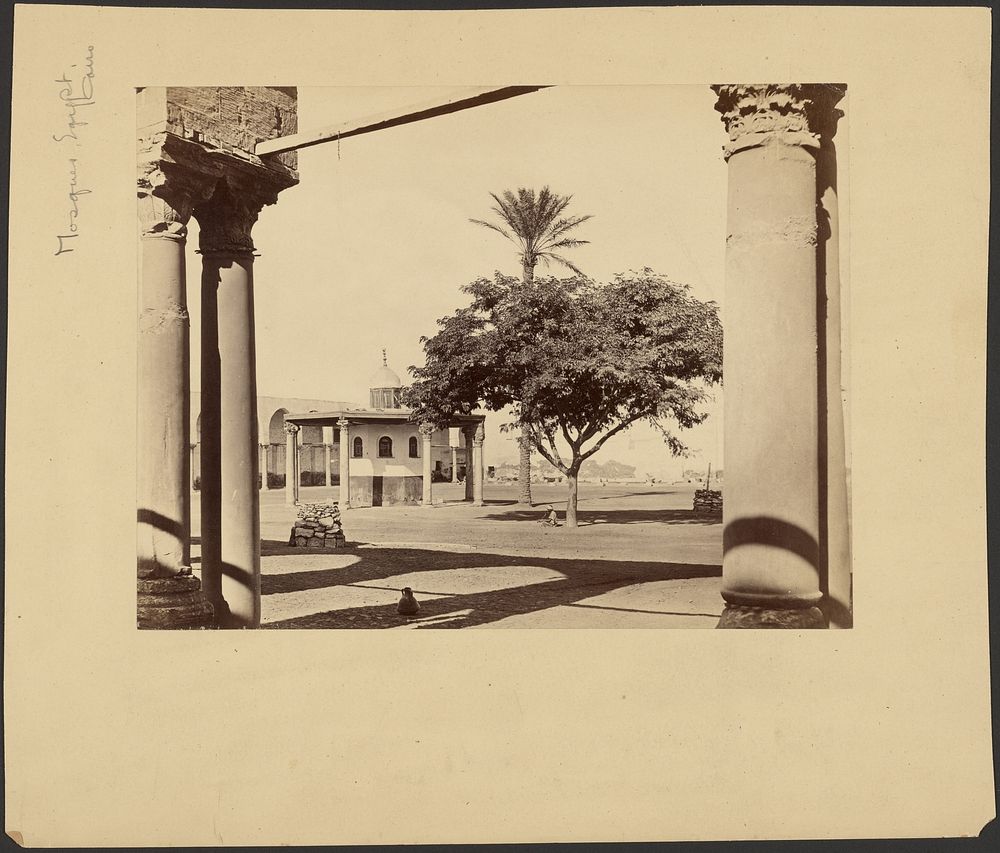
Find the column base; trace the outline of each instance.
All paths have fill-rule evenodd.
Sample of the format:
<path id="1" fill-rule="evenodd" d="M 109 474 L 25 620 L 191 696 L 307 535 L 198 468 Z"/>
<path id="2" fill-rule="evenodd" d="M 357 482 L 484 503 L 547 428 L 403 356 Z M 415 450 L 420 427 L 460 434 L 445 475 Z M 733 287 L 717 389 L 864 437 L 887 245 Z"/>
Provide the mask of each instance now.
<path id="1" fill-rule="evenodd" d="M 216 611 L 214 624 L 217 629 L 229 630 L 246 629 L 250 627 L 259 627 L 259 625 L 248 625 L 245 621 L 238 618 L 233 615 L 227 603 L 223 599 L 216 607 Z"/>
<path id="2" fill-rule="evenodd" d="M 779 629 L 824 629 L 829 627 L 822 611 L 816 606 L 793 608 L 775 608 L 727 604 L 717 626 L 720 629 L 732 628 Z"/>
<path id="3" fill-rule="evenodd" d="M 180 575 L 169 578 L 139 578 L 137 582 L 137 628 L 142 629 L 187 629 L 212 627 L 214 609 L 203 593 L 199 579 L 191 575 Z"/>

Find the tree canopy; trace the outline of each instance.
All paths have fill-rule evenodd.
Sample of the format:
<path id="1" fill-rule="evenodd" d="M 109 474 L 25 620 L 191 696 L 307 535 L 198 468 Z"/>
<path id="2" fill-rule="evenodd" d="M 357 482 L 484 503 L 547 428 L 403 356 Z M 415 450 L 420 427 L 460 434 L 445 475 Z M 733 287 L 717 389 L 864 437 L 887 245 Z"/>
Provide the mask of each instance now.
<path id="1" fill-rule="evenodd" d="M 415 380 L 403 397 L 418 418 L 443 426 L 452 415 L 484 406 L 494 411 L 511 406 L 518 426 L 525 428 L 535 450 L 569 478 L 570 494 L 567 523 L 575 526 L 576 481 L 582 462 L 594 455 L 609 438 L 641 420 L 656 426 L 675 455 L 686 450 L 675 429 L 693 427 L 707 416 L 697 408 L 707 395 L 708 386 L 722 380 L 722 331 L 716 304 L 695 299 L 688 288 L 646 269 L 616 276 L 612 282 L 603 285 L 580 276 L 564 279 L 542 278 L 530 283 L 497 273 L 493 279 L 481 278 L 463 287 L 472 303 L 438 322 L 438 333 L 423 340 L 426 365 L 411 368 Z"/>

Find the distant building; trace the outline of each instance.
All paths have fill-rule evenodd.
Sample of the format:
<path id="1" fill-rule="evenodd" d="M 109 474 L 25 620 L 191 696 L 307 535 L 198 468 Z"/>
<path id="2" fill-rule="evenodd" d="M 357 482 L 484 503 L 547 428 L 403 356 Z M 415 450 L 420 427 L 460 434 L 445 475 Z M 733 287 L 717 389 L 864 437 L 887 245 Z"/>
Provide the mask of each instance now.
<path id="1" fill-rule="evenodd" d="M 263 489 L 285 489 L 290 467 L 288 453 L 294 435 L 293 467 L 299 472 L 289 497 L 296 500 L 299 486 L 339 486 L 341 477 L 341 421 L 348 434 L 347 466 L 350 506 L 380 506 L 422 503 L 424 466 L 427 442 L 417 423 L 410 420 L 411 410 L 400 406 L 401 380 L 387 365 L 384 350 L 382 363 L 370 380 L 369 407 L 353 407 L 342 401 L 258 396 L 259 467 Z M 430 430 L 429 438 L 431 479 L 439 482 L 466 479 L 475 431 L 486 420 L 484 415 L 457 416 L 449 426 L 458 429 L 457 442 L 452 444 L 452 428 Z M 192 473 L 195 488 L 199 486 L 200 456 L 200 394 L 192 394 Z M 471 483 L 467 485 L 467 497 L 474 498 Z"/>
<path id="2" fill-rule="evenodd" d="M 383 362 L 371 379 L 368 408 L 333 405 L 320 411 L 296 411 L 284 413 L 285 424 L 300 431 L 325 429 L 331 432 L 329 455 L 330 482 L 340 484 L 346 472 L 349 488 L 341 490 L 341 502 L 353 506 L 382 506 L 433 502 L 431 484 L 435 481 L 456 481 L 463 478 L 467 481 L 466 496 L 481 503 L 483 426 L 486 416 L 479 414 L 457 415 L 443 428 L 425 430 L 412 419 L 412 411 L 400 405 L 401 379 L 388 367 L 383 350 Z M 480 449 L 477 495 L 474 470 L 472 477 L 467 476 L 476 440 Z M 452 445 L 452 428 L 457 428 L 464 440 Z M 346 454 L 342 437 L 347 433 Z"/>

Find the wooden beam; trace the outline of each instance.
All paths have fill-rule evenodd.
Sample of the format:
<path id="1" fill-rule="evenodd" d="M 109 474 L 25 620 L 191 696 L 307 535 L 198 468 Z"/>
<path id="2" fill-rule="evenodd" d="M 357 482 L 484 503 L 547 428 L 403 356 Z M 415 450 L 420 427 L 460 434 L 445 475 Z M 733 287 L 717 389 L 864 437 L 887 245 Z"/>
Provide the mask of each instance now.
<path id="1" fill-rule="evenodd" d="M 443 102 L 437 101 L 421 104 L 342 123 L 315 131 L 299 133 L 260 142 L 256 145 L 255 152 L 258 156 L 282 153 L 435 117 L 504 100 L 537 91 L 549 87 L 543 86 L 512 86 L 482 91 L 475 95 L 458 97 Z"/>

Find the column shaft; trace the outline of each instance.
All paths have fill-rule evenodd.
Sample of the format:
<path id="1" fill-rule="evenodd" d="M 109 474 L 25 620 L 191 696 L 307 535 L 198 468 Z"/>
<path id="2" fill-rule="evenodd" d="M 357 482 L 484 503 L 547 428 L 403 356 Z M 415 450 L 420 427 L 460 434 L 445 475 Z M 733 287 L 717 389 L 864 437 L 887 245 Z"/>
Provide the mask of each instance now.
<path id="1" fill-rule="evenodd" d="M 339 445 L 339 505 L 342 510 L 350 508 L 350 467 L 351 441 L 348 421 L 341 419 L 338 423 L 340 440 Z"/>
<path id="2" fill-rule="evenodd" d="M 466 466 L 465 481 L 465 500 L 470 501 L 474 501 L 473 482 L 473 439 L 475 428 L 467 428 L 462 431 L 465 441 L 465 462 Z"/>
<path id="3" fill-rule="evenodd" d="M 204 592 L 215 609 L 217 624 L 223 624 L 228 616 L 222 592 L 221 460 L 221 381 L 218 336 L 218 307 L 217 274 L 203 262 L 201 289 L 202 318 L 201 377 L 201 482 L 200 496 L 201 516 L 202 579 Z"/>
<path id="4" fill-rule="evenodd" d="M 263 445 L 262 466 L 262 488 L 266 490 L 270 490 L 269 475 L 271 471 L 274 454 L 274 449 L 271 443 L 269 442 Z"/>
<path id="5" fill-rule="evenodd" d="M 826 420 L 821 422 L 821 456 L 820 460 L 821 532 L 821 549 L 826 555 L 826 584 L 821 584 L 824 595 L 823 608 L 831 627 L 850 627 L 852 623 L 848 474 L 845 417 L 846 400 L 842 364 L 844 325 L 842 314 L 843 297 L 840 270 L 840 232 L 836 149 L 833 141 L 839 110 L 829 116 L 830 121 L 823 135 L 823 143 L 816 157 L 819 210 L 818 275 L 821 285 L 819 294 L 825 309 L 825 326 L 820 322 L 821 343 L 819 349 L 823 363 L 820 367 L 820 399 L 825 405 Z"/>
<path id="6" fill-rule="evenodd" d="M 457 447 L 453 446 L 451 448 L 451 482 L 454 483 L 458 481 L 458 470 Z"/>
<path id="7" fill-rule="evenodd" d="M 172 577 L 189 565 L 190 505 L 190 388 L 189 321 L 186 306 L 186 290 L 183 236 L 145 236 L 142 240 L 142 261 L 138 353 L 138 559 L 140 576 Z"/>
<path id="8" fill-rule="evenodd" d="M 420 429 L 422 440 L 422 506 L 429 507 L 433 505 L 432 484 L 432 430 L 425 426 Z"/>
<path id="9" fill-rule="evenodd" d="M 473 443 L 473 459 L 472 463 L 473 479 L 473 504 L 481 507 L 484 503 L 483 495 L 484 475 L 483 453 L 484 431 L 481 423 L 476 431 Z"/>
<path id="10" fill-rule="evenodd" d="M 285 468 L 285 504 L 293 505 L 297 503 L 299 498 L 299 486 L 300 478 L 298 448 L 298 435 L 299 429 L 297 425 L 285 423 L 286 441 Z"/>
<path id="11" fill-rule="evenodd" d="M 139 293 L 137 435 L 137 626 L 144 629 L 205 627 L 211 623 L 213 611 L 190 567 L 192 456 L 190 437 L 190 376 L 189 321 L 186 305 L 185 247 L 186 224 L 196 183 L 178 169 L 165 175 L 162 162 L 141 163 L 138 185 L 139 217 L 142 227 Z"/>
<path id="12" fill-rule="evenodd" d="M 222 597 L 228 605 L 229 617 L 225 622 L 232 627 L 257 627 L 260 617 L 260 546 L 256 398 L 255 340 L 253 296 L 253 255 L 249 253 L 220 251 L 203 253 L 205 284 L 215 281 L 217 306 L 217 340 L 219 364 L 219 406 L 221 526 L 220 571 Z"/>
<path id="13" fill-rule="evenodd" d="M 328 443 L 324 443 L 324 485 L 330 487 L 331 482 L 332 446 Z"/>

